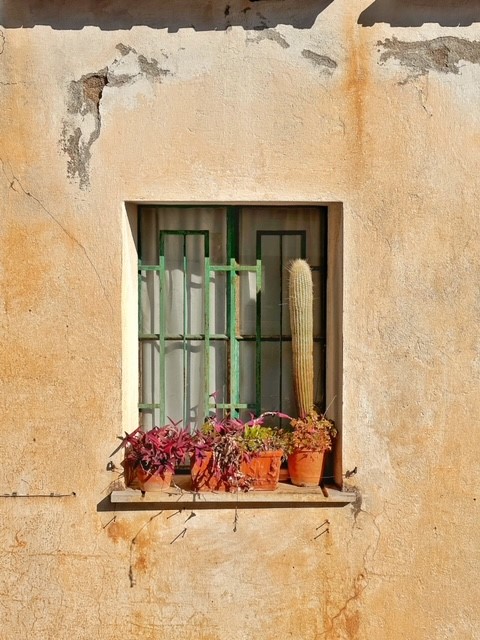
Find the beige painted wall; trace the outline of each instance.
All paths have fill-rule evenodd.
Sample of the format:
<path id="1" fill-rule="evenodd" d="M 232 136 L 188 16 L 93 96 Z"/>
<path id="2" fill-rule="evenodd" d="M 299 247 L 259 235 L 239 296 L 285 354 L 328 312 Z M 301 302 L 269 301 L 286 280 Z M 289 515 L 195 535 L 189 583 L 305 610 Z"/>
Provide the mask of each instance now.
<path id="1" fill-rule="evenodd" d="M 0 354 L 1 387 L 0 494 L 71 494 L 63 498 L 1 498 L 0 638 L 242 640 L 288 638 L 299 640 L 475 639 L 480 637 L 478 492 L 480 347 L 478 325 L 479 310 L 480 8 L 472 1 L 332 0 L 229 2 L 177 0 L 126 2 L 0 1 L 1 323 L 3 342 Z M 233 510 L 202 510 L 187 521 L 189 513 L 109 510 L 107 496 L 118 473 L 105 470 L 117 435 L 128 425 L 136 381 L 127 320 L 129 240 L 125 202 L 343 202 L 343 342 L 343 376 L 336 385 L 343 398 L 343 470 L 358 469 L 347 481 L 361 496 L 354 508 L 244 510 L 233 532 Z M 315 537 L 328 518 L 328 534 Z"/>

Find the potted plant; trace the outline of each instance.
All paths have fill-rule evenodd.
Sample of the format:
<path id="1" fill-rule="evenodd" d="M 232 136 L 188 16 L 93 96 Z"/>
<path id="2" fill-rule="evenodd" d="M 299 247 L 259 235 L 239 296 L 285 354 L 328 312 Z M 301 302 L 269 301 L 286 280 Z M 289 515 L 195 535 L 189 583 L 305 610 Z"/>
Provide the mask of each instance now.
<path id="1" fill-rule="evenodd" d="M 334 425 L 324 414 L 318 413 L 314 407 L 313 340 L 313 282 L 310 267 L 306 260 L 294 260 L 290 267 L 289 288 L 289 305 L 292 340 L 293 374 L 295 396 L 299 414 L 298 418 L 291 420 L 292 431 L 289 437 L 289 448 L 288 467 L 292 484 L 303 486 L 315 486 L 320 484 L 323 471 L 324 453 L 332 448 L 332 439 L 337 434 Z"/>
<path id="2" fill-rule="evenodd" d="M 149 431 L 143 431 L 140 427 L 124 438 L 122 444 L 125 448 L 125 457 L 124 464 L 127 486 L 137 486 L 143 491 L 162 491 L 169 487 L 177 465 L 183 461 L 191 449 L 192 439 L 190 433 L 173 424 L 162 427 L 155 427 Z"/>
<path id="3" fill-rule="evenodd" d="M 288 468 L 291 481 L 295 486 L 318 486 L 322 478 L 325 452 L 331 450 L 332 440 L 336 435 L 335 423 L 313 409 L 302 418 L 296 418 L 291 421 L 292 430 L 288 435 Z"/>
<path id="4" fill-rule="evenodd" d="M 222 419 L 210 417 L 193 437 L 191 474 L 193 489 L 199 491 L 273 490 L 277 487 L 285 440 L 283 431 L 264 426 L 265 417 L 269 415 L 283 415 L 276 412 L 269 412 L 245 422 L 229 416 Z"/>

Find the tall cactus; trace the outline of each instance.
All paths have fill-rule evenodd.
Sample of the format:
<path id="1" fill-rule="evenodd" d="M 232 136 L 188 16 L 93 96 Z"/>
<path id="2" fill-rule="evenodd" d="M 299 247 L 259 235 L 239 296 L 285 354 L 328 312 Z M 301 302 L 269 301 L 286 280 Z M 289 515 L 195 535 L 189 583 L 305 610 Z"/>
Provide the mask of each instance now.
<path id="1" fill-rule="evenodd" d="M 290 321 L 292 337 L 293 375 L 295 396 L 299 415 L 303 417 L 312 411 L 314 402 L 313 344 L 313 281 L 310 267 L 305 260 L 297 259 L 290 266 L 289 291 L 289 301 Z"/>

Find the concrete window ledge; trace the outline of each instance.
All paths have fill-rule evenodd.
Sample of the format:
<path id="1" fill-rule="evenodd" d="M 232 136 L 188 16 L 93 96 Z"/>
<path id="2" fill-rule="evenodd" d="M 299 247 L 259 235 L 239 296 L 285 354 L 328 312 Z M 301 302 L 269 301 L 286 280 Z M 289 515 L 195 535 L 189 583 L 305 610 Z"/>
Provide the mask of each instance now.
<path id="1" fill-rule="evenodd" d="M 313 487 L 315 488 L 297 487 L 287 483 L 280 483 L 276 491 L 256 491 L 225 493 L 227 492 L 194 492 L 189 489 L 190 481 L 189 476 L 175 476 L 175 486 L 163 492 L 147 492 L 143 494 L 140 490 L 128 489 L 121 491 L 113 491 L 109 497 L 113 504 L 131 505 L 134 509 L 136 505 L 150 505 L 154 508 L 159 505 L 166 509 L 178 508 L 179 504 L 213 509 L 229 507 L 233 508 L 284 507 L 341 507 L 356 501 L 356 493 L 346 492 L 333 488 Z"/>

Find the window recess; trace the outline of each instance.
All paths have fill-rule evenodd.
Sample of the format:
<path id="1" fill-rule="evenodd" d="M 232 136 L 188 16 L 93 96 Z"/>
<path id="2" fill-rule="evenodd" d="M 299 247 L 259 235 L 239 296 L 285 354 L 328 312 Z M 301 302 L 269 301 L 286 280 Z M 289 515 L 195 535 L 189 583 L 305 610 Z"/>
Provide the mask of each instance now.
<path id="1" fill-rule="evenodd" d="M 288 263 L 296 257 L 306 258 L 312 267 L 315 289 L 314 353 L 316 401 L 321 409 L 325 405 L 327 235 L 327 208 L 308 206 L 234 206 L 139 206 L 137 219 L 139 322 L 139 358 L 140 364 L 139 407 L 144 427 L 161 426 L 171 418 L 194 430 L 209 413 L 240 415 L 276 410 L 295 415 L 291 360 L 291 338 L 288 307 Z"/>

